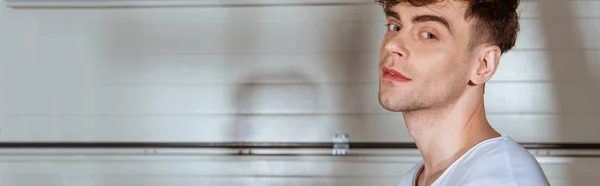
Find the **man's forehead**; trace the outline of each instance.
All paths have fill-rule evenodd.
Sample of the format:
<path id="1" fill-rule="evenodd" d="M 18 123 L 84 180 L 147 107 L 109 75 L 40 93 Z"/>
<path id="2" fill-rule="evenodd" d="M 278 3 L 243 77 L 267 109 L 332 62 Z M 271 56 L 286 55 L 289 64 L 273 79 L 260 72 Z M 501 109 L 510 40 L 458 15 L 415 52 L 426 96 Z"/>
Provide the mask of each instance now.
<path id="1" fill-rule="evenodd" d="M 396 13 L 402 17 L 402 15 L 408 16 L 415 15 L 419 15 L 426 14 L 442 16 L 452 20 L 457 19 L 464 20 L 464 16 L 467 8 L 467 5 L 468 4 L 453 0 L 447 0 L 423 6 L 413 6 L 408 3 L 400 3 L 390 8 L 390 11 Z M 410 16 L 405 18 L 410 19 Z"/>

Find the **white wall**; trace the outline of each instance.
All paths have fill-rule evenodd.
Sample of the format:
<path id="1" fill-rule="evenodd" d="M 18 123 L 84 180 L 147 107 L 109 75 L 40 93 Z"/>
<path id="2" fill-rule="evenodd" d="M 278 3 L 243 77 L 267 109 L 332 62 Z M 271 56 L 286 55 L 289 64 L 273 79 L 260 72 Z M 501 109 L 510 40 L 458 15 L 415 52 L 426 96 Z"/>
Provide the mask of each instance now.
<path id="1" fill-rule="evenodd" d="M 386 112 L 378 105 L 376 67 L 379 44 L 384 32 L 384 18 L 378 4 L 366 5 L 326 6 L 280 6 L 113 9 L 20 9 L 0 8 L 0 140 L 5 141 L 330 141 L 333 133 L 348 132 L 352 141 L 410 141 L 399 114 Z M 487 87 L 486 100 L 488 115 L 495 128 L 521 142 L 600 142 L 598 119 L 600 42 L 596 35 L 600 30 L 600 1 L 546 0 L 542 1 L 522 1 L 522 28 L 516 48 L 502 58 L 499 70 Z M 162 157 L 138 155 L 108 156 L 22 156 L 18 155 L 3 155 L 0 160 L 0 184 L 5 185 L 42 185 L 54 186 L 111 185 L 328 185 L 396 185 L 402 175 L 416 161 L 414 157 L 236 157 L 178 155 Z M 600 175 L 589 170 L 600 165 L 600 160 L 569 158 L 557 159 L 540 157 L 554 185 L 591 185 L 590 179 Z"/>

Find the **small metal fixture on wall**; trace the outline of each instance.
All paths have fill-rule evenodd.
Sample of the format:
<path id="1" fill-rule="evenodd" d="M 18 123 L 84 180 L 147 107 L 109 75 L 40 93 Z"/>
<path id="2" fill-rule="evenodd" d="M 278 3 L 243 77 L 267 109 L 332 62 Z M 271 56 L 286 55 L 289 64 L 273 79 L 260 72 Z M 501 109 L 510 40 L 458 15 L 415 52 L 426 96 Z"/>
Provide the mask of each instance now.
<path id="1" fill-rule="evenodd" d="M 350 148 L 349 141 L 349 136 L 350 135 L 341 133 L 342 134 L 335 134 L 333 138 L 333 142 L 334 146 L 332 151 L 332 155 L 347 155 L 349 152 L 349 146 Z"/>

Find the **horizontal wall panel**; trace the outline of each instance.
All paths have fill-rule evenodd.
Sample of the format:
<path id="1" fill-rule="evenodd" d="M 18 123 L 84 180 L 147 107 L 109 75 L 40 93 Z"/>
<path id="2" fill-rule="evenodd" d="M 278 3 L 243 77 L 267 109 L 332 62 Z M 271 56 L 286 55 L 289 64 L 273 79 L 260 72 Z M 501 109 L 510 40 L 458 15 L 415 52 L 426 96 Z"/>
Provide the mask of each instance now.
<path id="1" fill-rule="evenodd" d="M 598 11 L 594 11 L 600 6 L 600 2 L 595 0 L 552 0 L 548 1 L 540 0 L 522 0 L 519 7 L 519 13 L 520 17 L 526 19 L 531 18 L 535 19 L 543 17 L 546 18 L 554 18 L 552 19 L 569 17 L 582 18 L 600 17 L 600 13 Z"/>
<path id="2" fill-rule="evenodd" d="M 52 174 L 57 173 L 56 167 L 62 167 L 60 173 L 64 175 L 89 176 L 116 175 L 125 175 L 133 177 L 138 176 L 185 176 L 212 177 L 257 176 L 261 177 L 306 176 L 319 176 L 317 175 L 348 177 L 354 176 L 359 177 L 387 177 L 399 175 L 411 168 L 415 164 L 411 163 L 378 162 L 358 161 L 337 161 L 330 158 L 326 158 L 319 160 L 302 161 L 301 159 L 297 160 L 259 160 L 245 161 L 241 158 L 224 161 L 179 161 L 175 159 L 171 161 L 139 161 L 131 160 L 97 161 L 91 161 L 83 159 L 78 160 L 44 161 L 32 164 L 25 161 L 1 162 L 2 167 L 0 174 Z"/>
<path id="3" fill-rule="evenodd" d="M 0 174 L 0 185 L 21 186 L 37 186 L 41 185 L 48 186 L 64 186 L 64 179 L 59 173 L 53 174 L 12 174 Z"/>
<path id="4" fill-rule="evenodd" d="M 256 141 L 261 142 L 330 142 L 335 133 L 348 133 L 351 141 L 390 142 L 412 142 L 412 138 L 408 134 L 402 116 L 398 114 L 374 114 L 372 115 L 280 115 L 267 115 L 245 116 L 241 115 L 157 116 L 20 116 L 7 116 L 3 118 L 0 127 L 1 131 L 0 140 L 5 141 L 151 141 L 186 142 Z M 600 142 L 600 137 L 595 133 L 600 130 L 600 126 L 594 124 L 600 117 L 596 115 L 573 115 L 569 116 L 534 114 L 495 115 L 491 114 L 487 117 L 494 128 L 520 142 Z"/>
<path id="5" fill-rule="evenodd" d="M 299 116 L 295 115 L 283 116 L 266 116 L 262 115 L 252 116 L 219 115 L 191 116 L 158 116 L 100 117 L 6 117 L 0 126 L 2 133 L 0 139 L 15 141 L 37 140 L 48 141 L 96 141 L 248 141 L 270 141 L 295 142 L 330 141 L 335 133 L 349 133 L 352 141 L 387 141 L 394 140 L 413 141 L 406 134 L 402 116 L 398 115 L 349 115 Z"/>
<path id="6" fill-rule="evenodd" d="M 117 185 L 140 186 L 163 186 L 168 185 L 187 186 L 210 185 L 233 185 L 256 186 L 299 185 L 319 185 L 342 186 L 361 186 L 373 184 L 385 186 L 393 186 L 399 183 L 399 177 L 346 177 L 342 178 L 325 176 L 317 177 L 269 177 L 257 176 L 213 177 L 189 176 L 92 176 L 87 177 L 68 177 L 64 178 L 66 184 L 59 186 L 96 186 Z"/>
<path id="7" fill-rule="evenodd" d="M 0 106 L 8 108 L 5 115 L 115 115 L 132 114 L 137 115 L 160 114 L 232 114 L 236 113 L 249 114 L 323 114 L 346 113 L 387 113 L 378 103 L 378 83 L 370 84 L 253 84 L 231 85 L 183 86 L 83 86 L 79 87 L 43 85 L 39 86 L 24 84 L 7 86 L 2 95 L 7 102 Z M 587 83 L 575 84 L 527 83 L 495 83 L 486 85 L 486 107 L 488 113 L 555 113 L 560 110 L 556 105 L 557 94 L 552 91 L 555 86 L 562 89 L 573 90 L 568 92 L 569 101 L 584 104 L 589 101 L 587 96 L 575 96 L 583 94 L 575 90 L 592 90 Z M 578 110 L 574 108 L 569 113 L 596 113 L 591 110 Z"/>

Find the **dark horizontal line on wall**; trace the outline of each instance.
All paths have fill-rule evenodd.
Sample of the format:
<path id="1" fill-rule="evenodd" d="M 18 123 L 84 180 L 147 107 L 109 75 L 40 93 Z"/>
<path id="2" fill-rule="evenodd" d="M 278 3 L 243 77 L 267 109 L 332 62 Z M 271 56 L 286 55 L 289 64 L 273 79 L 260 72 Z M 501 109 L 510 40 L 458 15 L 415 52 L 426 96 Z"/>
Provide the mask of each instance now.
<path id="1" fill-rule="evenodd" d="M 46 148 L 89 149 L 108 148 L 106 149 L 116 148 L 120 149 L 127 148 L 203 148 L 228 149 L 332 149 L 336 143 L 326 142 L 304 142 L 300 143 L 294 142 L 0 142 L 0 148 L 9 149 L 31 149 Z M 567 150 L 600 150 L 600 143 L 520 143 L 527 149 Z M 373 142 L 352 142 L 348 144 L 350 149 L 416 149 L 416 145 L 412 143 Z"/>

